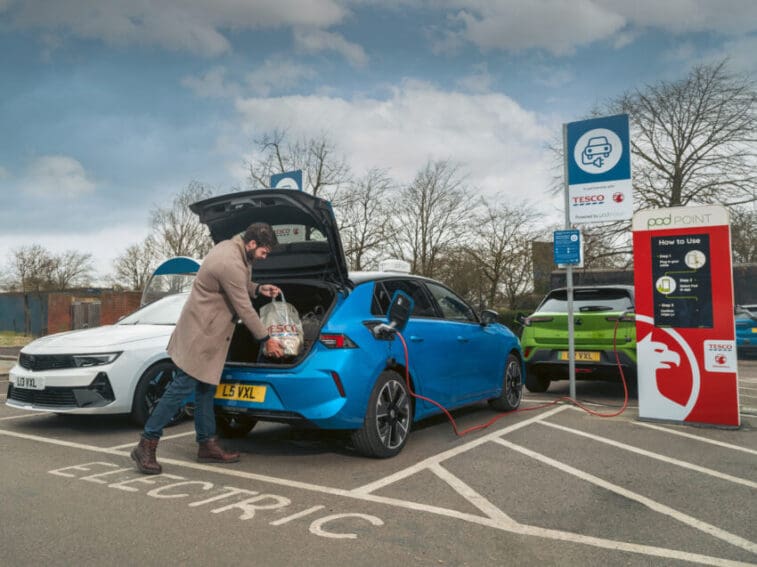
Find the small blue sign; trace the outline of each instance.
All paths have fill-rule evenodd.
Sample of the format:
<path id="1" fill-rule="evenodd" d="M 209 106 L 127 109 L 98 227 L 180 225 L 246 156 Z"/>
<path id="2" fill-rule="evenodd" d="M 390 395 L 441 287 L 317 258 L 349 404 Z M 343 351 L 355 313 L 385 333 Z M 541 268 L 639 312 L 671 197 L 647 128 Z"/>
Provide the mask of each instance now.
<path id="1" fill-rule="evenodd" d="M 629 135 L 629 122 L 627 114 L 617 115 L 586 120 L 567 124 L 567 138 L 566 157 L 568 164 L 568 184 L 571 185 L 631 179 Z"/>
<path id="2" fill-rule="evenodd" d="M 553 242 L 554 260 L 555 264 L 578 265 L 581 260 L 581 245 L 580 232 L 577 228 L 576 229 L 562 230 L 554 231 L 553 236 Z"/>
<path id="3" fill-rule="evenodd" d="M 270 179 L 270 188 L 295 189 L 302 191 L 302 169 L 293 171 L 272 175 Z"/>

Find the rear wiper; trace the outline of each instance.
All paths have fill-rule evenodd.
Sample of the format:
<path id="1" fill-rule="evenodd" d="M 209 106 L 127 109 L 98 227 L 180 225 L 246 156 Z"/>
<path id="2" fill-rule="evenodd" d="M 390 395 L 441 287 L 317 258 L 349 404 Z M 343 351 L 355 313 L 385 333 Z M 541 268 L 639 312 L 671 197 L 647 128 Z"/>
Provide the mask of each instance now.
<path id="1" fill-rule="evenodd" d="M 614 309 L 609 306 L 595 305 L 590 305 L 586 306 L 581 306 L 579 309 L 580 312 L 584 312 L 605 311 L 611 311 Z"/>

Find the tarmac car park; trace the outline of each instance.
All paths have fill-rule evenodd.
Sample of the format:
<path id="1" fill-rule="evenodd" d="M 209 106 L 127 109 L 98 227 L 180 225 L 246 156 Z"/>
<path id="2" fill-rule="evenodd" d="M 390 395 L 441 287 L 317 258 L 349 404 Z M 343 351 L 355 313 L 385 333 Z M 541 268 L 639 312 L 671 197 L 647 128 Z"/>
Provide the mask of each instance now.
<path id="1" fill-rule="evenodd" d="M 166 430 L 159 452 L 165 474 L 150 478 L 138 473 L 128 456 L 139 432 L 124 416 L 70 416 L 25 412 L 0 404 L 0 497 L 3 565 L 146 564 L 376 565 L 618 565 L 755 565 L 757 556 L 754 526 L 757 521 L 757 360 L 739 361 L 743 426 L 737 430 L 689 427 L 637 421 L 635 405 L 615 419 L 599 419 L 564 404 L 543 406 L 565 394 L 567 383 L 557 382 L 544 394 L 523 393 L 522 411 L 511 412 L 488 429 L 457 438 L 445 418 L 435 417 L 421 423 L 400 455 L 384 460 L 357 458 L 342 435 L 261 422 L 248 436 L 225 442 L 242 453 L 242 462 L 229 466 L 197 464 L 193 425 L 188 420 Z M 617 383 L 578 382 L 578 397 L 596 410 L 621 405 L 622 391 Z M 452 412 L 462 429 L 481 424 L 493 415 L 485 403 Z M 3 392 L 8 378 L 0 375 Z"/>

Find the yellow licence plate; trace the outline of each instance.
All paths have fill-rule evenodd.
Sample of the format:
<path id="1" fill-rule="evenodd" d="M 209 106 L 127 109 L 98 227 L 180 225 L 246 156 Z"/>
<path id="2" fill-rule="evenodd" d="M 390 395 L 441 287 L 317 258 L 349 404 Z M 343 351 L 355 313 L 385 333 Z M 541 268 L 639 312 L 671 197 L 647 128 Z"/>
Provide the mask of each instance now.
<path id="1" fill-rule="evenodd" d="M 234 400 L 262 403 L 265 399 L 267 387 L 265 386 L 240 384 L 226 383 L 221 383 L 217 388 L 215 398 L 219 399 Z"/>
<path id="2" fill-rule="evenodd" d="M 579 361 L 585 361 L 596 362 L 600 361 L 600 353 L 595 351 L 574 351 L 574 360 Z M 569 360 L 569 351 L 561 351 L 559 354 L 559 360 Z"/>

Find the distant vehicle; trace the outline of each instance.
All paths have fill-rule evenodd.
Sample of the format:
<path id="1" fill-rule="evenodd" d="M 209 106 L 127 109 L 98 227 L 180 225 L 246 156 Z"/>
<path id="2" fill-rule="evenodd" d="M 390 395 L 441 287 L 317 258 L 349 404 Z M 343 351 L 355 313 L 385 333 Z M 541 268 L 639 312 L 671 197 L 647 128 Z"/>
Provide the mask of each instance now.
<path id="1" fill-rule="evenodd" d="M 757 355 L 757 305 L 740 305 L 735 307 L 735 332 L 736 336 L 737 352 L 740 357 L 754 356 Z"/>
<path id="2" fill-rule="evenodd" d="M 624 374 L 632 390 L 635 386 L 636 376 L 636 341 L 635 324 L 632 312 L 634 308 L 634 286 L 575 286 L 574 291 L 574 335 L 576 380 L 600 380 L 619 381 L 620 377 L 613 345 L 616 321 L 618 325 L 616 336 L 617 350 Z M 533 314 L 519 320 L 523 326 L 521 341 L 527 370 L 525 384 L 530 392 L 545 392 L 552 381 L 569 379 L 569 352 L 567 288 L 559 288 L 549 292 Z"/>
<path id="3" fill-rule="evenodd" d="M 582 153 L 582 163 L 585 165 L 592 164 L 598 167 L 602 167 L 603 160 L 609 158 L 612 151 L 612 147 L 608 140 L 604 135 L 590 138 L 588 143 Z"/>
<path id="4" fill-rule="evenodd" d="M 184 293 L 168 296 L 153 302 L 122 319 L 116 324 L 50 335 L 34 340 L 22 349 L 17 363 L 9 372 L 9 385 L 6 405 L 17 409 L 64 414 L 129 414 L 137 425 L 143 426 L 177 370 L 165 350 L 188 294 Z M 184 415 L 182 409 L 177 418 Z"/>
<path id="5" fill-rule="evenodd" d="M 447 286 L 431 279 L 402 272 L 349 272 L 331 203 L 303 192 L 287 190 L 258 190 L 216 197 L 191 205 L 216 242 L 231 237 L 251 223 L 264 220 L 274 226 L 303 224 L 302 239 L 281 244 L 264 259 L 255 263 L 254 280 L 260 283 L 273 283 L 283 290 L 285 300 L 296 308 L 303 322 L 303 347 L 299 354 L 283 360 L 267 358 L 244 325 L 238 325 L 231 338 L 229 353 L 215 398 L 220 433 L 231 436 L 244 436 L 260 421 L 272 421 L 351 431 L 352 446 L 364 456 L 387 458 L 400 453 L 415 422 L 440 412 L 433 404 L 411 397 L 409 388 L 450 408 L 487 401 L 499 412 L 518 408 L 522 393 L 522 356 L 518 339 L 508 328 L 498 323 L 494 311 L 477 312 Z M 403 335 L 407 342 L 409 369 L 400 339 L 374 333 L 375 326 L 386 322 L 398 292 L 404 292 L 413 302 Z M 269 298 L 259 297 L 252 301 L 257 310 L 270 302 Z M 411 386 L 406 382 L 407 369 Z"/>

